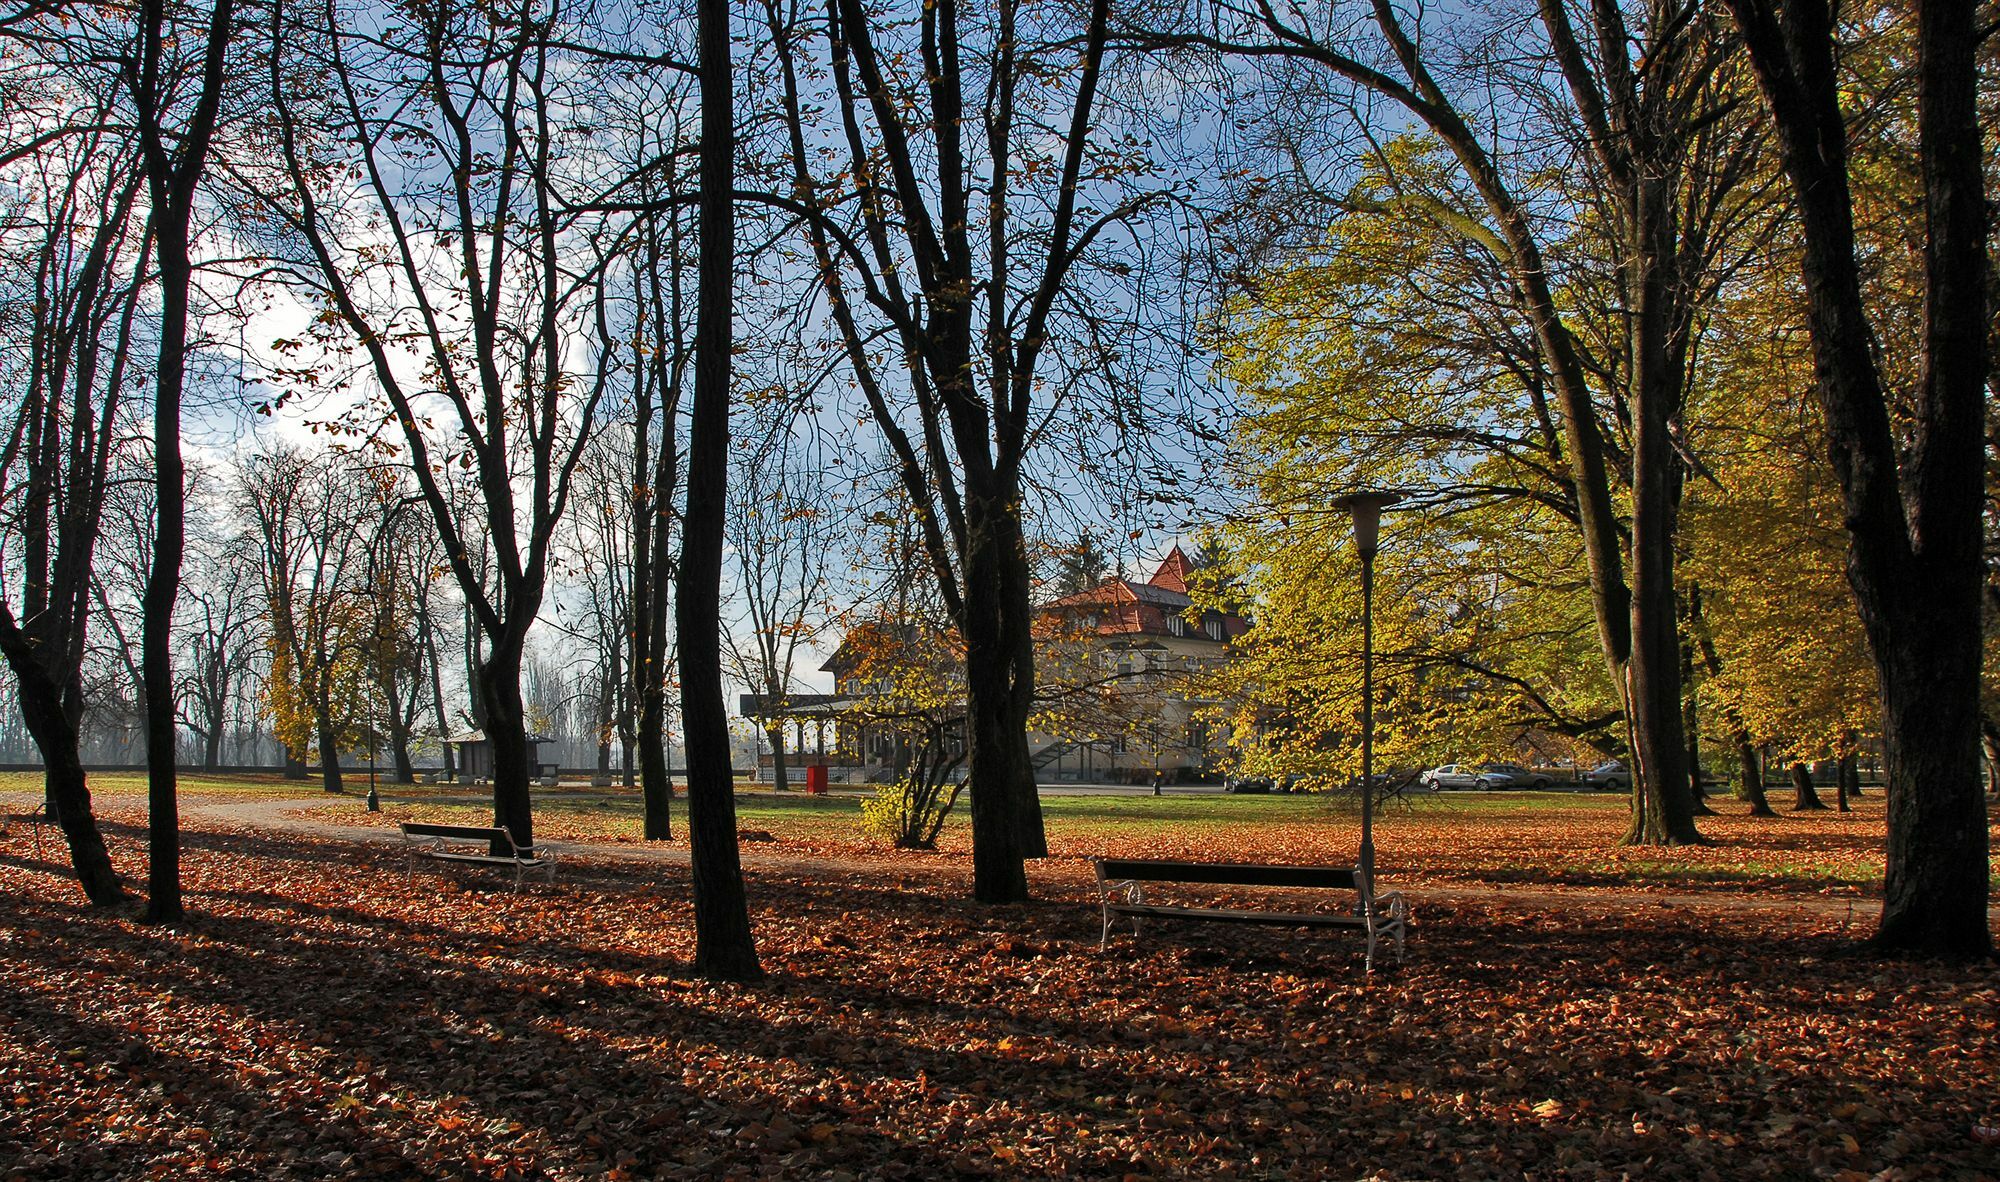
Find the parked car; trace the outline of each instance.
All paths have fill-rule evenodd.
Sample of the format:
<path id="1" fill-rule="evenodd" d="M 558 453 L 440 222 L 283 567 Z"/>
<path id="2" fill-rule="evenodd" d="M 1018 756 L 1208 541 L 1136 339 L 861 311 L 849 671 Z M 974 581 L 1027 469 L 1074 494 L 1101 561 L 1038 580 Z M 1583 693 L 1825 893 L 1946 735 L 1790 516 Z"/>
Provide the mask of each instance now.
<path id="1" fill-rule="evenodd" d="M 1627 768 L 1620 761 L 1608 761 L 1598 765 L 1585 774 L 1583 778 L 1586 785 L 1592 788 L 1610 791 L 1624 790 L 1631 786 L 1631 775 Z"/>
<path id="2" fill-rule="evenodd" d="M 1430 791 L 1451 790 L 1469 790 L 1486 786 L 1479 784 L 1479 769 L 1477 765 L 1467 764 L 1447 764 L 1425 771 L 1420 778 L 1420 783 Z"/>
<path id="3" fill-rule="evenodd" d="M 1488 791 L 1513 788 L 1547 788 L 1552 782 L 1549 776 L 1516 765 L 1491 763 L 1479 765 L 1467 764 L 1448 764 L 1424 772 L 1419 781 L 1427 790 L 1473 790 Z"/>
<path id="4" fill-rule="evenodd" d="M 1518 765 L 1498 763 L 1484 765 L 1479 773 L 1490 780 L 1505 776 L 1509 783 L 1492 785 L 1498 787 L 1517 787 L 1539 789 L 1549 788 L 1553 782 L 1550 775 Z"/>
<path id="5" fill-rule="evenodd" d="M 1225 780 L 1224 792 L 1235 794 L 1269 794 L 1272 790 L 1272 780 L 1265 778 L 1230 778 Z"/>

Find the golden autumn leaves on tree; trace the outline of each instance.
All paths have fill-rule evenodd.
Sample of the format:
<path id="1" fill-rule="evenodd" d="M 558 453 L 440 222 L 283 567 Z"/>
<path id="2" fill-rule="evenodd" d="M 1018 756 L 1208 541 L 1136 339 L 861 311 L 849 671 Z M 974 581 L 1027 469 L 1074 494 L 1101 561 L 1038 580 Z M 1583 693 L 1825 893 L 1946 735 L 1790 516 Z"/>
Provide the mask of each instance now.
<path id="1" fill-rule="evenodd" d="M 1532 343 L 1509 305 L 1504 271 L 1452 205 L 1461 200 L 1426 144 L 1414 137 L 1390 143 L 1387 169 L 1358 186 L 1312 260 L 1263 277 L 1232 306 L 1221 340 L 1225 371 L 1247 398 L 1235 469 L 1255 511 L 1226 530 L 1230 560 L 1253 593 L 1257 626 L 1229 674 L 1242 707 L 1232 731 L 1266 760 L 1319 762 L 1351 775 L 1357 757 L 1360 615 L 1358 567 L 1345 540 L 1346 515 L 1324 507 L 1345 489 L 1367 486 L 1422 490 L 1419 499 L 1393 517 L 1377 564 L 1378 751 L 1386 767 L 1508 753 L 1528 730 L 1617 746 L 1618 698 L 1599 660 L 1559 428 L 1536 382 Z M 1259 698 L 1282 726 L 1258 723 Z"/>
<path id="2" fill-rule="evenodd" d="M 1379 566 L 1377 747 L 1390 767 L 1474 759 L 1626 756 L 1620 707 L 1591 642 L 1589 606 L 1561 449 L 1531 345 L 1500 266 L 1432 145 L 1412 136 L 1396 140 L 1345 197 L 1322 242 L 1292 265 L 1259 274 L 1231 305 L 1220 335 L 1225 373 L 1247 397 L 1235 469 L 1255 512 L 1228 527 L 1232 561 L 1255 588 L 1258 625 L 1224 680 L 1246 764 L 1262 771 L 1355 771 L 1359 665 L 1359 583 L 1341 515 L 1321 508 L 1344 489 L 1374 485 L 1415 491 L 1415 500 L 1393 516 Z M 1810 395 L 1812 374 L 1792 256 L 1776 246 L 1721 287 L 1692 372 L 1685 441 L 1693 468 L 1681 510 L 1676 577 L 1684 608 L 1694 722 L 1715 767 L 1738 740 L 1797 761 L 1850 757 L 1879 727 L 1874 673 L 1843 571 L 1846 544 L 1840 499 Z M 1560 274 L 1589 275 L 1589 235 L 1551 243 Z M 1599 428 L 1620 458 L 1621 407 L 1607 390 Z M 1593 296 L 1587 285 L 1562 294 L 1579 308 Z"/>

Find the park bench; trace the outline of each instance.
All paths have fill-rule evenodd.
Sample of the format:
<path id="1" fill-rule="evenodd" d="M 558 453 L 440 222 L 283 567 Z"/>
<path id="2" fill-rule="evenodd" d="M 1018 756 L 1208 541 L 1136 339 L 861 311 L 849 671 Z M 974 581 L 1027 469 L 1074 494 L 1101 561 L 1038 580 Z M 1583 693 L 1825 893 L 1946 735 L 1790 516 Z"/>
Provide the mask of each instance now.
<path id="1" fill-rule="evenodd" d="M 1118 859 L 1096 859 L 1096 872 L 1103 915 L 1100 949 L 1106 948 L 1117 917 L 1131 918 L 1136 937 L 1143 918 L 1169 918 L 1296 927 L 1358 928 L 1367 936 L 1366 964 L 1371 972 L 1379 941 L 1393 936 L 1399 963 L 1403 957 L 1409 907 L 1399 891 L 1376 895 L 1368 876 L 1358 868 Z M 1169 905 L 1147 901 L 1144 890 L 1148 884 L 1344 890 L 1356 893 L 1353 911 L 1335 913 Z"/>
<path id="2" fill-rule="evenodd" d="M 406 822 L 400 825 L 406 844 L 406 878 L 413 876 L 415 861 L 419 856 L 440 862 L 514 868 L 516 892 L 520 890 L 526 869 L 544 868 L 553 882 L 556 857 L 546 846 L 524 846 L 517 843 L 505 827 L 486 827 Z M 509 853 L 495 854 L 494 849 L 506 849 Z"/>
<path id="3" fill-rule="evenodd" d="M 50 815 L 45 802 L 37 805 L 30 813 L 11 814 L 6 821 L 6 827 L 17 825 L 29 826 L 34 837 L 36 861 L 40 861 L 43 856 L 43 829 L 45 825 L 55 824 L 54 818 Z"/>

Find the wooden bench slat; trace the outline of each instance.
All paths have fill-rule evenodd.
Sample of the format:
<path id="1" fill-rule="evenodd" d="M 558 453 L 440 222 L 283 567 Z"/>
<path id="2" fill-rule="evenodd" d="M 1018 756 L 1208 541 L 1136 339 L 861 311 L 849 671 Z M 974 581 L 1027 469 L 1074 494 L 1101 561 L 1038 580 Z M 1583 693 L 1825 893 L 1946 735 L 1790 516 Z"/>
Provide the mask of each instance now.
<path id="1" fill-rule="evenodd" d="M 556 855 L 545 846 L 524 846 L 516 842 L 506 828 L 405 822 L 400 827 L 406 842 L 406 876 L 414 873 L 414 859 L 420 856 L 433 861 L 497 867 L 512 867 L 515 872 L 515 890 L 521 889 L 523 872 L 530 869 L 546 869 L 552 881 L 554 876 Z M 483 850 L 447 846 L 448 841 L 486 846 Z M 499 847 L 512 852 L 494 853 L 493 847 Z"/>
<path id="2" fill-rule="evenodd" d="M 1198 863 L 1155 860 L 1105 859 L 1097 863 L 1100 879 L 1183 883 L 1193 885 L 1231 885 L 1347 889 L 1358 889 L 1358 881 L 1353 867 L 1307 866 L 1240 863 Z"/>
<path id="3" fill-rule="evenodd" d="M 1137 936 L 1141 919 L 1150 918 L 1262 924 L 1285 927 L 1349 928 L 1362 930 L 1367 936 L 1366 964 L 1372 972 L 1378 942 L 1391 938 L 1401 961 L 1410 909 L 1399 892 L 1375 893 L 1371 880 L 1358 867 L 1196 862 L 1156 859 L 1097 859 L 1095 865 L 1104 925 L 1099 949 L 1108 946 L 1114 918 L 1130 919 Z M 1352 890 L 1358 899 L 1353 913 L 1304 912 L 1212 906 L 1184 906 L 1146 901 L 1143 888 L 1149 884 L 1189 886 L 1234 886 Z"/>
<path id="4" fill-rule="evenodd" d="M 444 850 L 428 851 L 427 856 L 439 860 L 455 861 L 506 866 L 518 865 L 533 868 L 544 864 L 544 859 L 531 856 L 513 857 Z"/>
<path id="5" fill-rule="evenodd" d="M 1228 922 L 1258 923 L 1279 926 L 1318 926 L 1365 927 L 1368 921 L 1362 916 L 1328 913 L 1291 913 L 1225 908 L 1201 908 L 1112 903 L 1109 908 L 1112 913 L 1157 918 L 1184 918 Z"/>
<path id="6" fill-rule="evenodd" d="M 435 837 L 485 841 L 510 837 L 505 829 L 495 826 L 485 827 L 443 824 L 406 822 L 402 824 L 403 833 L 412 836 Z"/>

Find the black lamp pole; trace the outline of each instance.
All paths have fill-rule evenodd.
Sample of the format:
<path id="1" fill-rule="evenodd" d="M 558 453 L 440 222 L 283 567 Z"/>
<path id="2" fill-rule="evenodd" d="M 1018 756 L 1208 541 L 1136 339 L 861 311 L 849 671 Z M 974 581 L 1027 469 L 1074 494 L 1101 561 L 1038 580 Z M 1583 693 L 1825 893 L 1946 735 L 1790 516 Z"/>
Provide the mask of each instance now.
<path id="1" fill-rule="evenodd" d="M 379 718 L 371 695 L 370 706 L 370 753 L 369 790 L 367 798 L 367 812 L 380 812 L 380 802 L 377 784 L 377 746 L 379 737 L 377 726 Z"/>
<path id="2" fill-rule="evenodd" d="M 1358 491 L 1337 499 L 1334 506 L 1347 509 L 1352 514 L 1356 548 L 1362 567 L 1363 613 L 1362 778 L 1362 831 L 1358 863 L 1363 875 L 1372 885 L 1375 857 L 1372 829 L 1373 807 L 1373 668 L 1372 645 L 1372 593 L 1374 560 L 1378 549 L 1381 510 L 1401 500 L 1397 494 L 1383 491 Z"/>

